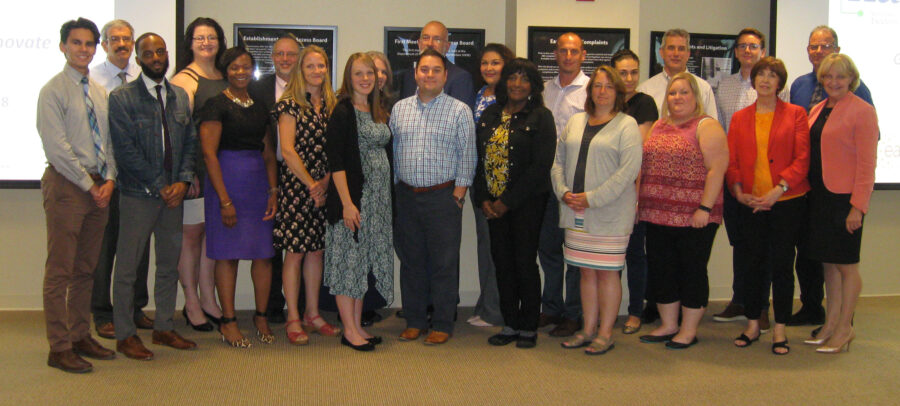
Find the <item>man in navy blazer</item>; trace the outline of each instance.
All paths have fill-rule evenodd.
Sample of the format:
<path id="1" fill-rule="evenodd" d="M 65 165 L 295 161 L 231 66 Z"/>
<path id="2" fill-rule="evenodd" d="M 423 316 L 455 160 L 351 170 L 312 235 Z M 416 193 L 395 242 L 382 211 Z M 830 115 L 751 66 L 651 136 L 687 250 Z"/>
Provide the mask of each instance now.
<path id="1" fill-rule="evenodd" d="M 473 108 L 475 100 L 474 87 L 471 74 L 453 63 L 449 63 L 447 69 L 448 77 L 443 92 Z M 444 24 L 438 21 L 431 21 L 423 27 L 418 40 L 418 45 L 420 53 L 429 48 L 433 49 L 445 56 L 450 47 L 448 30 Z M 400 84 L 399 94 L 401 99 L 412 96 L 416 93 L 415 70 L 414 66 L 398 73 L 399 79 L 395 82 Z"/>

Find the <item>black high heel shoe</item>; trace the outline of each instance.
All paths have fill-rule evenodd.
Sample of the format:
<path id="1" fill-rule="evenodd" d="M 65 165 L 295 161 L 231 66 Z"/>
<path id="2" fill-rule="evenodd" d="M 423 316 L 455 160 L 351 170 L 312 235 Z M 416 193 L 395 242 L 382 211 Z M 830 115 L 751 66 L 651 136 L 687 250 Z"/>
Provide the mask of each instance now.
<path id="1" fill-rule="evenodd" d="M 221 318 L 213 316 L 205 311 L 205 310 L 201 308 L 201 310 L 206 318 L 207 318 L 207 320 L 211 322 L 217 326 L 220 326 L 222 322 Z"/>
<path id="2" fill-rule="evenodd" d="M 214 330 L 213 325 L 208 321 L 202 324 L 194 325 L 190 320 L 186 311 L 186 308 L 183 308 L 182 313 L 188 326 L 197 331 L 205 332 L 209 332 Z"/>
<path id="3" fill-rule="evenodd" d="M 366 344 L 356 345 L 347 340 L 345 336 L 341 335 L 341 344 L 349 347 L 355 350 L 364 352 L 373 351 L 375 348 L 375 344 L 367 340 Z"/>

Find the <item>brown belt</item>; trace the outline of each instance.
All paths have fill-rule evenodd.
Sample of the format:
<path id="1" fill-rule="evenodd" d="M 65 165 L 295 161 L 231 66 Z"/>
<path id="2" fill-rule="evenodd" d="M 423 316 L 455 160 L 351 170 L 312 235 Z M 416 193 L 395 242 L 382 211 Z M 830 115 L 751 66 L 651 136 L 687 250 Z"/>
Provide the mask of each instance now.
<path id="1" fill-rule="evenodd" d="M 93 181 L 98 182 L 105 180 L 103 178 L 103 177 L 98 174 L 93 173 L 89 173 L 89 175 Z"/>
<path id="2" fill-rule="evenodd" d="M 456 181 L 452 180 L 443 183 L 427 187 L 415 187 L 405 183 L 401 181 L 399 183 L 410 190 L 415 193 L 422 193 L 434 191 L 443 189 L 454 185 Z"/>

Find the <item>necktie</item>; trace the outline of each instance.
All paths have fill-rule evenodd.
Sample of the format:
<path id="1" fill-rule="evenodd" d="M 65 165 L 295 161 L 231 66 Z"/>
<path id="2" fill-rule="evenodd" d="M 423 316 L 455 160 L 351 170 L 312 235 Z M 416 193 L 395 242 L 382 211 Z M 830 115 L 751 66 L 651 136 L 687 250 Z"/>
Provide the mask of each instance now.
<path id="1" fill-rule="evenodd" d="M 126 82 L 126 75 L 125 71 L 120 71 L 117 75 L 121 82 L 120 81 L 120 86 L 125 84 Z"/>
<path id="2" fill-rule="evenodd" d="M 817 104 L 823 100 L 824 100 L 824 90 L 821 83 L 817 83 L 812 94 L 808 110 L 813 108 Z"/>
<path id="3" fill-rule="evenodd" d="M 163 126 L 164 144 L 164 166 L 168 178 L 171 174 L 173 165 L 172 162 L 172 153 L 171 151 L 172 147 L 165 111 L 164 105 L 161 92 L 162 85 L 156 85 L 155 88 L 158 102 L 160 106 L 161 116 Z"/>
<path id="4" fill-rule="evenodd" d="M 105 177 L 107 170 L 107 158 L 105 153 L 97 119 L 94 108 L 94 104 L 89 95 L 88 77 L 82 77 L 81 81 L 84 93 L 84 99 L 86 106 L 89 124 L 91 128 L 93 144 L 97 159 L 97 168 L 101 177 Z"/>

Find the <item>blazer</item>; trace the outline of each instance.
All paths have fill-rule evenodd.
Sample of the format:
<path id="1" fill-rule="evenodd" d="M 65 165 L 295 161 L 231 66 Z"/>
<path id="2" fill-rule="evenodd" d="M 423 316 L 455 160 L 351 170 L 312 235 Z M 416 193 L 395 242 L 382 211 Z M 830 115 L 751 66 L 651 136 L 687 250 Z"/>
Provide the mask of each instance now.
<path id="1" fill-rule="evenodd" d="M 769 136 L 767 154 L 772 184 L 777 185 L 782 179 L 786 181 L 789 188 L 784 197 L 803 195 L 811 189 L 807 177 L 810 159 L 809 152 L 810 147 L 808 118 L 803 107 L 788 103 L 776 98 L 776 106 Z M 728 131 L 729 165 L 726 174 L 726 181 L 731 191 L 735 183 L 741 183 L 743 193 L 752 193 L 757 155 L 756 126 L 756 102 L 735 113 L 732 117 Z"/>
<path id="2" fill-rule="evenodd" d="M 621 236 L 630 234 L 633 228 L 636 213 L 637 197 L 635 183 L 642 164 L 642 138 L 636 121 L 625 113 L 620 112 L 595 135 L 590 144 L 585 171 L 584 187 L 589 206 L 584 213 L 584 228 L 588 234 L 606 236 Z M 560 201 L 565 193 L 570 191 L 573 183 L 584 130 L 588 120 L 588 113 L 582 112 L 571 117 L 558 141 L 555 160 L 551 172 L 551 179 L 555 195 Z M 560 204 L 560 228 L 573 228 L 575 223 L 575 212 L 565 204 Z"/>
<path id="3" fill-rule="evenodd" d="M 179 181 L 189 183 L 193 180 L 198 149 L 198 143 L 187 94 L 180 87 L 171 85 L 167 79 L 163 82 L 166 87 L 165 115 L 168 126 L 172 150 L 173 171 L 167 179 L 165 174 L 162 132 L 163 126 L 158 101 L 149 92 L 143 79 L 138 79 L 121 86 L 111 93 L 109 99 L 109 121 L 111 137 L 118 169 L 117 186 L 122 194 L 134 197 L 160 197 L 159 191 L 166 186 Z"/>
<path id="4" fill-rule="evenodd" d="M 552 113 L 545 106 L 527 107 L 513 115 L 510 122 L 508 148 L 508 176 L 507 185 L 504 192 L 499 198 L 510 210 L 514 210 L 528 200 L 550 191 L 549 172 L 553 162 L 556 138 L 556 132 Z M 485 109 L 476 128 L 478 160 L 473 183 L 473 191 L 474 203 L 480 208 L 484 201 L 493 200 L 489 192 L 484 171 L 485 152 L 487 143 L 493 135 L 496 128 L 500 126 L 503 105 L 493 104 Z"/>
<path id="5" fill-rule="evenodd" d="M 340 100 L 333 110 L 326 128 L 326 141 L 325 150 L 329 165 L 329 172 L 345 171 L 347 183 L 352 203 L 361 211 L 361 203 L 362 191 L 365 180 L 360 157 L 356 112 L 349 97 Z M 326 197 L 326 216 L 329 223 L 334 224 L 343 219 L 343 206 L 332 175 Z M 385 151 L 390 162 L 392 155 L 392 142 L 388 142 L 385 147 Z"/>
<path id="6" fill-rule="evenodd" d="M 876 112 L 873 106 L 854 94 L 849 93 L 836 103 L 822 131 L 821 140 L 822 170 L 823 181 L 827 189 L 833 193 L 851 194 L 850 204 L 866 214 L 874 186 L 878 138 L 879 134 Z M 827 103 L 827 98 L 811 109 L 808 123 L 811 127 Z"/>
<path id="7" fill-rule="evenodd" d="M 257 102 L 263 103 L 267 111 L 271 111 L 276 101 L 275 98 L 275 83 L 276 77 L 274 73 L 262 76 L 259 80 L 251 82 L 248 87 L 248 92 L 253 99 Z"/>

